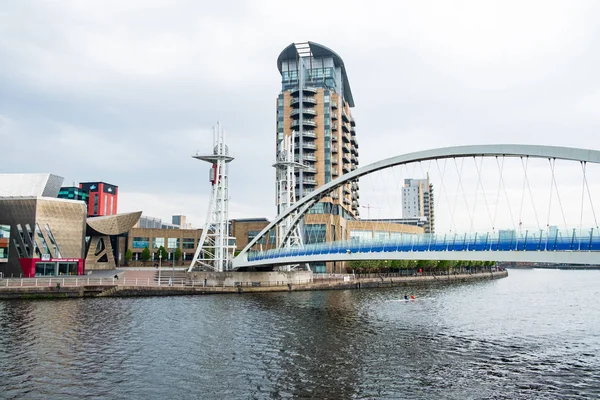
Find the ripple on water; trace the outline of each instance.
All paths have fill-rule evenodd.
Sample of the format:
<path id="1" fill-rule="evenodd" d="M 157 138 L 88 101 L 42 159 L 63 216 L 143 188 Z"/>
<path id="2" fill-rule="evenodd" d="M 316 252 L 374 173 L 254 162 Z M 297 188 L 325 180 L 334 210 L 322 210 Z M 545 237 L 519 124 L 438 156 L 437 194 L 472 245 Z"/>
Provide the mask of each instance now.
<path id="1" fill-rule="evenodd" d="M 489 399 L 600 398 L 600 335 L 600 306 L 597 300 L 600 271 L 563 271 L 559 274 L 537 271 L 512 271 L 508 279 L 414 290 L 419 302 L 402 302 L 406 289 L 285 293 L 163 298 L 111 298 L 58 301 L 0 301 L 0 380 L 3 384 L 2 398 L 148 398 L 340 398 Z M 555 293 L 578 293 L 562 298 Z"/>

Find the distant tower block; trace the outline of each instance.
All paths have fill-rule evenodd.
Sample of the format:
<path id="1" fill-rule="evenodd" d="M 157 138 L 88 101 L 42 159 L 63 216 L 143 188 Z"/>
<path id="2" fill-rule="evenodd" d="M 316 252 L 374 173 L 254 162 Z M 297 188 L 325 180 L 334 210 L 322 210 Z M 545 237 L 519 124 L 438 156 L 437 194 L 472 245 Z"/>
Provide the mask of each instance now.
<path id="1" fill-rule="evenodd" d="M 213 129 L 213 153 L 208 155 L 194 154 L 193 158 L 211 163 L 209 178 L 212 186 L 212 190 L 206 222 L 195 254 L 188 271 L 192 271 L 196 267 L 221 272 L 231 269 L 231 262 L 235 245 L 230 245 L 228 223 L 228 165 L 234 158 L 228 155 L 228 149 L 225 143 L 225 134 L 217 123 L 217 129 Z"/>
<path id="2" fill-rule="evenodd" d="M 295 181 L 295 171 L 304 170 L 309 168 L 298 162 L 294 161 L 292 138 L 295 133 L 291 136 L 284 137 L 279 143 L 278 146 L 277 160 L 274 166 L 277 172 L 277 192 L 278 214 L 283 213 L 296 202 L 295 193 L 296 182 Z M 299 231 L 299 226 L 297 225 L 290 231 L 291 225 L 297 213 L 290 213 L 279 226 L 277 234 L 277 247 L 297 247 L 302 246 L 302 238 Z"/>

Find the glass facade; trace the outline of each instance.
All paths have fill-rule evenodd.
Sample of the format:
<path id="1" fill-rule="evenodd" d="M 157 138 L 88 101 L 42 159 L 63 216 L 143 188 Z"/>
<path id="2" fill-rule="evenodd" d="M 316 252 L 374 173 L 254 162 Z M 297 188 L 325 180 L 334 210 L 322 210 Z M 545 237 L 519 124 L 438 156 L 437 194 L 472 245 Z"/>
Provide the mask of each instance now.
<path id="1" fill-rule="evenodd" d="M 254 239 L 260 232 L 259 230 L 248 230 L 247 237 L 248 243 Z M 260 244 L 266 244 L 266 236 L 265 234 L 257 243 Z"/>
<path id="2" fill-rule="evenodd" d="M 164 238 L 153 238 L 152 241 L 153 245 L 152 247 L 156 249 L 160 248 L 162 245 L 164 248 L 165 243 Z"/>
<path id="3" fill-rule="evenodd" d="M 326 224 L 308 224 L 304 226 L 304 244 L 322 243 L 326 241 Z"/>
<path id="4" fill-rule="evenodd" d="M 73 200 L 79 200 L 83 201 L 88 205 L 89 199 L 89 193 L 87 190 L 77 187 L 61 187 L 61 188 L 58 194 L 58 198 Z"/>
<path id="5" fill-rule="evenodd" d="M 194 249 L 195 247 L 195 239 L 193 238 L 183 238 L 182 244 L 182 248 L 185 249 Z"/>
<path id="6" fill-rule="evenodd" d="M 148 237 L 134 237 L 132 241 L 132 247 L 138 249 L 142 249 L 146 247 L 150 248 L 150 242 Z"/>
<path id="7" fill-rule="evenodd" d="M 8 257 L 9 246 L 10 238 L 10 226 L 6 225 L 0 225 L 0 259 L 7 259 Z"/>
<path id="8" fill-rule="evenodd" d="M 178 238 L 168 238 L 168 246 L 166 246 L 170 249 L 174 249 L 179 248 L 180 244 L 180 239 Z"/>

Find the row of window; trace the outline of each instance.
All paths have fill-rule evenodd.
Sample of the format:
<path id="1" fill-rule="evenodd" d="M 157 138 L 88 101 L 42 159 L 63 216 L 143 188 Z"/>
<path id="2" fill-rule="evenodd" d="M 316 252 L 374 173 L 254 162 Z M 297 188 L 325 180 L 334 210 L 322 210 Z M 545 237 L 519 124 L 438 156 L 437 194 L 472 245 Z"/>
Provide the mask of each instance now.
<path id="1" fill-rule="evenodd" d="M 194 249 L 195 245 L 196 239 L 192 238 L 183 238 L 182 240 L 179 238 L 167 238 L 165 247 L 165 238 L 152 238 L 152 247 L 150 245 L 150 238 L 146 237 L 134 237 L 132 241 L 132 248 L 137 249 L 150 248 L 160 248 L 161 246 L 169 249 L 173 249 L 181 247 L 183 249 Z"/>

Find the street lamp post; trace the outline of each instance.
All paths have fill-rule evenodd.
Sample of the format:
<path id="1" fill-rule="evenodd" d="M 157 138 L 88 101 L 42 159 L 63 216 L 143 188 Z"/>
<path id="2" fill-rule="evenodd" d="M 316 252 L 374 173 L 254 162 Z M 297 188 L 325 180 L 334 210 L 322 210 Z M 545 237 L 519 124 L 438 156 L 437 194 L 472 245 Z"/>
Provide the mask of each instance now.
<path id="1" fill-rule="evenodd" d="M 172 282 L 174 282 L 174 261 L 175 263 L 174 255 L 174 251 L 171 255 L 172 274 Z"/>
<path id="2" fill-rule="evenodd" d="M 159 273 L 158 284 L 160 287 L 161 283 L 161 269 L 162 253 L 159 248 Z"/>

